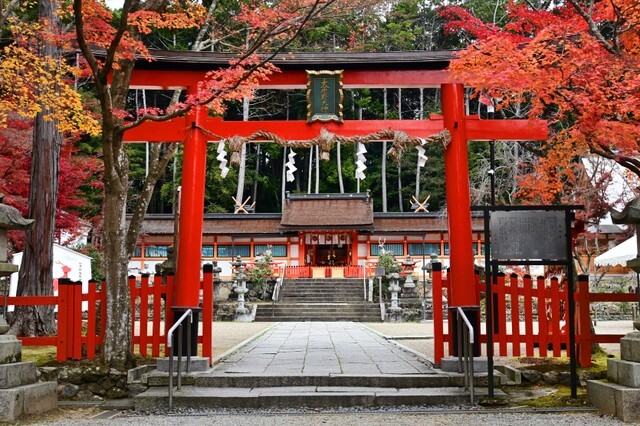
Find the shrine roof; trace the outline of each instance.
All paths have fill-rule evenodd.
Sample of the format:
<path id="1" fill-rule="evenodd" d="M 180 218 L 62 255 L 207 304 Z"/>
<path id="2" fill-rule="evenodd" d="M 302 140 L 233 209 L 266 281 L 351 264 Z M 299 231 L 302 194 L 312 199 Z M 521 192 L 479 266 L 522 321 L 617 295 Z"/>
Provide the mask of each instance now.
<path id="1" fill-rule="evenodd" d="M 287 196 L 281 219 L 280 228 L 284 230 L 301 230 L 342 229 L 372 230 L 374 224 L 373 201 L 368 194 L 292 194 Z"/>
<path id="2" fill-rule="evenodd" d="M 373 53 L 351 52 L 287 52 L 278 54 L 270 61 L 282 69 L 311 69 L 327 67 L 336 67 L 350 69 L 445 69 L 451 60 L 455 58 L 455 51 L 407 51 L 403 52 L 377 52 Z M 210 69 L 219 66 L 228 66 L 230 60 L 236 59 L 237 55 L 229 53 L 189 51 L 174 51 L 151 49 L 150 53 L 154 60 L 150 61 L 140 57 L 136 65 L 136 69 L 156 69 L 189 70 Z M 100 56 L 101 51 L 95 51 L 96 55 Z"/>
<path id="3" fill-rule="evenodd" d="M 325 221 L 324 225 L 313 223 L 309 220 L 307 225 L 280 226 L 283 215 L 276 213 L 263 213 L 241 214 L 225 213 L 205 214 L 203 228 L 203 235 L 268 236 L 277 236 L 301 230 L 313 231 L 342 230 L 357 230 L 380 233 L 411 234 L 423 234 L 427 232 L 448 232 L 447 218 L 439 212 L 416 213 L 410 212 L 401 213 L 397 212 L 388 213 L 374 212 L 372 223 L 356 225 L 342 225 Z M 174 234 L 174 226 L 173 215 L 167 214 L 148 214 L 145 219 L 142 227 L 141 234 L 158 236 Z M 472 232 L 483 232 L 483 222 L 481 217 L 472 217 Z M 354 222 L 363 222 L 359 220 Z"/>

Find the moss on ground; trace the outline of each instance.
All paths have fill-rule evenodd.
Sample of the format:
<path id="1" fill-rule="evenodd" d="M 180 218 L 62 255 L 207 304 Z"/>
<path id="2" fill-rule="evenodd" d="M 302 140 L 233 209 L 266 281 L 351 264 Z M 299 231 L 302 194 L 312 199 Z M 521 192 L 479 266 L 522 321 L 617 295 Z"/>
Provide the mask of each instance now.
<path id="1" fill-rule="evenodd" d="M 56 346 L 31 346 L 27 347 L 22 347 L 22 361 L 27 362 L 36 362 L 37 367 L 52 366 L 59 365 L 56 359 L 57 351 Z"/>
<path id="2" fill-rule="evenodd" d="M 571 398 L 571 391 L 570 387 L 564 386 L 559 386 L 554 388 L 550 388 L 543 396 L 519 399 L 517 403 L 518 406 L 524 406 L 534 408 L 568 407 L 578 407 L 589 406 L 591 405 L 586 392 L 586 388 L 577 388 L 577 398 Z"/>

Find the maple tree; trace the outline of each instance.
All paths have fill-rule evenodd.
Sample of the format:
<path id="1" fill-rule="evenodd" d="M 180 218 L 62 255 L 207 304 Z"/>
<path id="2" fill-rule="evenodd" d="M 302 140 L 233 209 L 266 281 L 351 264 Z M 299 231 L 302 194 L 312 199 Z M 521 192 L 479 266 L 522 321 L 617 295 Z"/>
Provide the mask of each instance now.
<path id="1" fill-rule="evenodd" d="M 451 64 L 450 69 L 455 77 L 474 87 L 475 95 L 486 94 L 501 108 L 526 105 L 530 117 L 541 116 L 550 121 L 553 132 L 551 139 L 535 149 L 541 156 L 521 185 L 521 197 L 544 203 L 561 201 L 565 185 L 575 185 L 581 166 L 575 161 L 578 156 L 589 153 L 612 159 L 640 177 L 640 158 L 637 151 L 640 138 L 640 95 L 638 91 L 640 80 L 640 5 L 634 0 L 581 1 L 569 0 L 561 3 L 541 2 L 536 8 L 536 2 L 509 2 L 501 26 L 483 22 L 463 7 L 447 7 L 440 12 L 448 21 L 446 30 L 472 38 L 470 43 Z"/>
<path id="2" fill-rule="evenodd" d="M 53 245 L 55 235 L 60 156 L 61 147 L 68 136 L 78 132 L 97 133 L 99 129 L 97 122 L 91 115 L 86 113 L 82 100 L 71 84 L 75 71 L 61 52 L 70 47 L 70 39 L 61 33 L 55 0 L 41 0 L 36 3 L 9 2 L 2 11 L 2 23 L 7 25 L 12 40 L 2 48 L 0 63 L 0 125 L 6 125 L 10 115 L 20 118 L 32 120 L 32 147 L 30 155 L 29 188 L 27 198 L 27 216 L 35 220 L 33 226 L 24 233 L 22 262 L 18 277 L 17 295 L 49 295 L 53 293 L 52 277 Z M 50 334 L 54 329 L 53 307 L 47 306 L 19 306 L 16 310 L 11 321 L 11 332 L 22 335 L 35 335 Z"/>
<path id="3" fill-rule="evenodd" d="M 125 0 L 117 18 L 99 2 L 92 0 L 73 0 L 73 14 L 77 43 L 93 80 L 94 92 L 100 104 L 105 201 L 103 240 L 107 291 L 107 324 L 102 354 L 103 362 L 116 367 L 125 367 L 133 364 L 127 264 L 136 244 L 144 216 L 155 184 L 175 152 L 175 143 L 162 149 L 155 143 L 149 170 L 132 210 L 131 220 L 125 222 L 129 184 L 129 160 L 122 141 L 124 132 L 147 121 L 161 121 L 184 115 L 194 107 L 202 105 L 217 113 L 224 111 L 226 102 L 250 97 L 255 84 L 277 70 L 268 61 L 275 53 L 286 47 L 309 21 L 340 11 L 358 7 L 358 2 L 339 0 L 282 0 L 273 2 L 249 1 L 240 3 L 234 13 L 220 23 L 214 19 L 215 1 L 207 10 L 197 1 L 147 1 Z M 195 91 L 179 98 L 167 109 L 147 108 L 130 113 L 126 109 L 130 77 L 135 64 L 135 54 L 152 60 L 144 41 L 157 30 L 170 31 L 199 28 L 201 37 L 192 44 L 200 49 L 209 35 L 211 45 L 221 45 L 238 56 L 227 68 L 210 71 Z M 97 50 L 105 52 L 97 57 Z"/>
<path id="4" fill-rule="evenodd" d="M 91 221 L 93 217 L 85 215 L 85 210 L 91 201 L 83 189 L 101 191 L 102 185 L 100 179 L 102 164 L 98 158 L 79 153 L 72 139 L 61 146 L 60 165 L 60 177 L 56 209 L 56 226 L 54 238 L 65 246 L 66 242 L 61 239 L 61 234 L 74 235 L 81 231 L 81 227 L 85 220 Z M 5 194 L 4 203 L 17 207 L 25 217 L 28 213 L 28 201 L 29 194 L 33 125 L 33 120 L 18 119 L 10 116 L 0 130 L 0 193 Z M 13 252 L 24 250 L 24 231 L 9 231 L 9 240 Z"/>

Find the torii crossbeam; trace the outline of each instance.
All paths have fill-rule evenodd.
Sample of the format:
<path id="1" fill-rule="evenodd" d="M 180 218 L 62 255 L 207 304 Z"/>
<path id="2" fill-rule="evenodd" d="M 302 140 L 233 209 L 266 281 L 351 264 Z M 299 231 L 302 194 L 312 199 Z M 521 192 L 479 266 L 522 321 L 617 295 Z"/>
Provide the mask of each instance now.
<path id="1" fill-rule="evenodd" d="M 176 305 L 183 307 L 198 307 L 204 203 L 204 194 L 207 142 L 214 139 L 212 134 L 222 139 L 238 136 L 247 137 L 259 130 L 277 134 L 283 140 L 304 140 L 317 138 L 323 128 L 339 136 L 363 136 L 383 130 L 401 131 L 412 137 L 427 138 L 446 129 L 452 137 L 445 153 L 446 196 L 448 214 L 450 247 L 451 283 L 450 306 L 477 306 L 479 302 L 474 283 L 468 154 L 467 144 L 469 140 L 546 140 L 548 136 L 547 123 L 542 120 L 482 120 L 465 114 L 464 87 L 461 82 L 454 82 L 446 70 L 448 63 L 453 57 L 450 52 L 413 52 L 407 53 L 349 54 L 297 54 L 275 63 L 283 70 L 260 88 L 306 88 L 305 69 L 324 70 L 343 69 L 343 88 L 410 88 L 441 87 L 442 116 L 424 120 L 376 120 L 346 121 L 342 123 L 308 123 L 304 121 L 224 121 L 219 118 L 210 118 L 203 107 L 196 108 L 184 119 L 177 119 L 167 122 L 148 122 L 125 133 L 125 142 L 184 142 L 184 148 L 180 224 L 180 239 L 177 263 Z M 165 53 L 157 62 L 145 65 L 145 69 L 134 71 L 131 81 L 132 87 L 164 89 L 186 89 L 189 94 L 197 91 L 197 82 L 203 79 L 205 71 L 213 68 L 220 55 L 212 55 L 209 62 L 205 61 L 207 54 L 188 52 Z M 190 63 L 189 54 L 195 58 Z"/>

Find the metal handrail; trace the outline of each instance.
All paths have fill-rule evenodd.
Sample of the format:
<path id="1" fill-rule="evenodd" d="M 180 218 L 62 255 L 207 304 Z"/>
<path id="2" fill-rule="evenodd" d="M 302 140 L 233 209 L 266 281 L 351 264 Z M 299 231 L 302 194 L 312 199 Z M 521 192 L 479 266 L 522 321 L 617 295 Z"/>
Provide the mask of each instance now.
<path id="1" fill-rule="evenodd" d="M 474 364 L 473 355 L 474 333 L 474 329 L 472 325 L 461 307 L 457 307 L 457 323 L 458 345 L 458 370 L 463 370 L 465 381 L 465 391 L 470 390 L 470 397 L 471 405 L 474 405 Z M 464 334 L 462 325 L 464 321 L 464 325 L 465 323 Z"/>
<path id="2" fill-rule="evenodd" d="M 172 410 L 173 406 L 173 347 L 172 343 L 173 337 L 173 332 L 178 328 L 177 382 L 177 390 L 180 390 L 181 386 L 181 380 L 182 370 L 181 366 L 182 352 L 182 332 L 184 320 L 188 317 L 187 328 L 187 372 L 190 372 L 191 348 L 191 326 L 193 317 L 193 313 L 191 309 L 187 309 L 179 319 L 174 324 L 169 330 L 167 334 L 167 345 L 169 349 L 169 387 L 168 391 L 169 405 L 169 410 Z"/>

